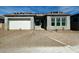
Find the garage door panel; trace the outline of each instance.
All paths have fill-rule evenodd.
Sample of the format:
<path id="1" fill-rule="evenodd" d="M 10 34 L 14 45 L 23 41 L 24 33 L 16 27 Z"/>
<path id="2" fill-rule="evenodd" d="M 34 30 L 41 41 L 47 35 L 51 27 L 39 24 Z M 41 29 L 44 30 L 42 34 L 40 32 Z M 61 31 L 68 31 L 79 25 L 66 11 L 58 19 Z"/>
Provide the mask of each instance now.
<path id="1" fill-rule="evenodd" d="M 31 21 L 26 21 L 28 20 L 24 21 L 19 20 L 17 21 L 11 21 L 13 20 L 9 21 L 9 29 L 31 29 Z"/>

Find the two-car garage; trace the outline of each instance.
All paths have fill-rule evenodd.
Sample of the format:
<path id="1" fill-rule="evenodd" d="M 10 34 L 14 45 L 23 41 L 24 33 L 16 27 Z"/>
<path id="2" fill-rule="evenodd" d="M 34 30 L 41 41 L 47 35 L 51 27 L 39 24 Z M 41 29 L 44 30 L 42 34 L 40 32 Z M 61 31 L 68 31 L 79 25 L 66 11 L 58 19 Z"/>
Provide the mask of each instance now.
<path id="1" fill-rule="evenodd" d="M 20 30 L 18 29 L 22 30 L 27 29 L 31 29 L 31 21 L 29 20 L 10 20 L 9 23 L 9 29 L 12 30 L 12 29 L 15 30 Z"/>
<path id="2" fill-rule="evenodd" d="M 33 17 L 25 18 L 21 17 L 23 18 L 17 18 L 19 17 L 15 18 L 10 18 L 6 19 L 7 21 L 7 25 L 6 23 L 4 24 L 8 26 L 7 27 L 8 30 L 26 30 L 34 28 L 33 27 Z"/>

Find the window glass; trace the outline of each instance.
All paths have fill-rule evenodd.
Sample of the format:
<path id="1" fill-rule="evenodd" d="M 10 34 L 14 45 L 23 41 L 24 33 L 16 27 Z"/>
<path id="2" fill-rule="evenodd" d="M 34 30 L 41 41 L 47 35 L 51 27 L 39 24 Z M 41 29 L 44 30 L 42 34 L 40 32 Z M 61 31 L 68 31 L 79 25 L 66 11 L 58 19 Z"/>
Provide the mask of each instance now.
<path id="1" fill-rule="evenodd" d="M 55 26 L 55 18 L 51 18 L 51 26 Z"/>
<path id="2" fill-rule="evenodd" d="M 56 25 L 59 26 L 60 26 L 60 18 L 56 18 Z"/>
<path id="3" fill-rule="evenodd" d="M 62 26 L 66 26 L 66 18 L 62 18 Z"/>

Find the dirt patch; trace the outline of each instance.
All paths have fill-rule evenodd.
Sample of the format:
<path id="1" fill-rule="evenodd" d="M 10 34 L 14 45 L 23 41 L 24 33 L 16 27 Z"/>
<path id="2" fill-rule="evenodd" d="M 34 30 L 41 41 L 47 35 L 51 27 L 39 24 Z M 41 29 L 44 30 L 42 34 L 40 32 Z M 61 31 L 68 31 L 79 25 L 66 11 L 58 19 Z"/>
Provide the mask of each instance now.
<path id="1" fill-rule="evenodd" d="M 50 47 L 54 46 L 52 47 L 59 46 L 57 47 L 63 46 L 64 46 L 64 45 L 54 40 L 49 39 L 47 36 L 44 35 L 49 33 L 43 30 L 35 30 L 37 31 L 29 30 L 25 31 L 19 30 L 21 31 L 0 31 L 1 32 L 0 36 L 1 37 L 0 40 L 1 45 L 0 43 L 0 48 L 15 48 L 19 47 L 17 48 L 22 47 Z"/>
<path id="2" fill-rule="evenodd" d="M 52 32 L 48 32 L 52 34 L 48 35 L 52 37 L 52 38 L 56 38 L 55 39 L 65 43 L 68 45 L 74 46 L 75 45 L 79 45 L 79 31 L 60 31 L 56 32 L 50 31 Z"/>

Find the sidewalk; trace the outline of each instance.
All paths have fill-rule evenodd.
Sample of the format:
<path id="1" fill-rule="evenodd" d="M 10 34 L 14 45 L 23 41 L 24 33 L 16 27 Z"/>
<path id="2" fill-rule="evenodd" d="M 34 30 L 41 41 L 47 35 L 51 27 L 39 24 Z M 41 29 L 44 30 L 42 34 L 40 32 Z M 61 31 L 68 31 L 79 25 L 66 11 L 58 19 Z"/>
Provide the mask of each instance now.
<path id="1" fill-rule="evenodd" d="M 73 50 L 77 48 L 75 46 L 74 48 L 72 47 L 74 49 L 71 49 L 67 46 L 64 47 L 28 47 L 20 48 L 16 48 L 4 49 L 0 49 L 0 54 L 1 52 L 4 53 L 74 53 L 78 51 Z M 79 48 L 79 47 L 78 46 L 78 48 Z"/>

